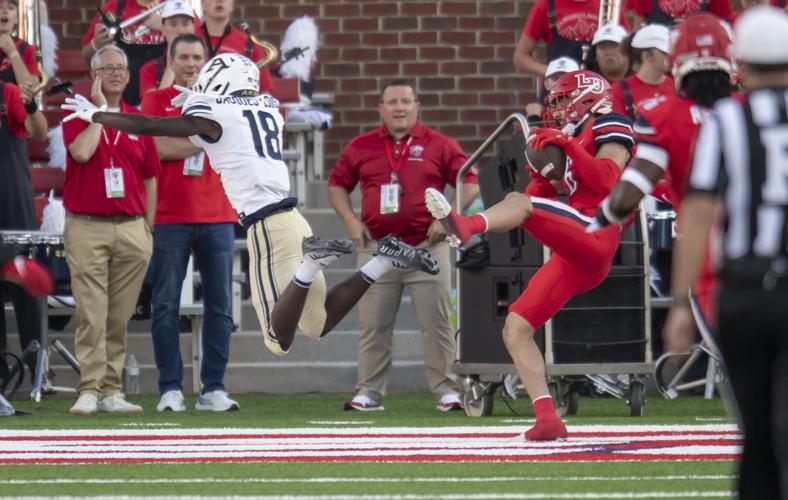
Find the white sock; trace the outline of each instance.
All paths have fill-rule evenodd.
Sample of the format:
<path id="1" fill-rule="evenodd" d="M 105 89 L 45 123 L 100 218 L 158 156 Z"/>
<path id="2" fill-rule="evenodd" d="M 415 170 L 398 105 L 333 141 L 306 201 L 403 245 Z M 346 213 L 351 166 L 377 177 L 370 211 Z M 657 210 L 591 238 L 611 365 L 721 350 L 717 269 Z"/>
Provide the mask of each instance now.
<path id="1" fill-rule="evenodd" d="M 478 214 L 482 217 L 483 221 L 484 219 L 485 225 L 484 230 L 481 232 L 485 233 L 488 231 L 489 227 L 489 222 L 485 214 L 483 212 Z"/>
<path id="2" fill-rule="evenodd" d="M 310 258 L 305 257 L 295 275 L 293 279 L 296 285 L 306 288 L 310 287 L 316 275 L 321 269 L 320 264 Z"/>
<path id="3" fill-rule="evenodd" d="M 393 263 L 390 258 L 380 255 L 376 255 L 368 262 L 357 271 L 363 279 L 371 284 L 373 283 L 386 273 L 394 268 Z"/>

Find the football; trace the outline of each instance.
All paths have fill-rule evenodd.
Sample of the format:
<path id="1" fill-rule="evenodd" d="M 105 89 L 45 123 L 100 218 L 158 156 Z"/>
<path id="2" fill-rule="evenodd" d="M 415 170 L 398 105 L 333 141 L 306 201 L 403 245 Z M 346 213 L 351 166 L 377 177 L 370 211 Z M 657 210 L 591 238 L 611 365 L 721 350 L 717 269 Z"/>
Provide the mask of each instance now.
<path id="1" fill-rule="evenodd" d="M 547 144 L 543 150 L 539 151 L 527 146 L 525 152 L 527 160 L 535 170 L 548 179 L 560 181 L 564 176 L 566 160 L 566 155 L 562 148 L 552 144 Z"/>

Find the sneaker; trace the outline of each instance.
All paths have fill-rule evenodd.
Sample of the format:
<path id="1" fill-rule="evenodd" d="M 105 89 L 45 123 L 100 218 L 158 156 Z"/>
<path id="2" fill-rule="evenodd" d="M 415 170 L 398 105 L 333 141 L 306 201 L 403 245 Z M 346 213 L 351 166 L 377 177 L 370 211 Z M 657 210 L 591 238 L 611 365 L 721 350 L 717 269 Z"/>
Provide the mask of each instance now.
<path id="1" fill-rule="evenodd" d="M 185 405 L 183 393 L 179 390 L 169 390 L 162 395 L 159 402 L 156 407 L 158 412 L 170 411 L 177 412 L 181 412 L 185 411 Z"/>
<path id="2" fill-rule="evenodd" d="M 449 393 L 441 397 L 437 404 L 436 409 L 440 411 L 445 412 L 460 410 L 464 408 L 463 404 L 459 398 L 458 394 L 454 393 Z"/>
<path id="3" fill-rule="evenodd" d="M 366 412 L 371 411 L 383 411 L 385 406 L 363 395 L 357 395 L 351 400 L 346 402 L 344 406 L 344 411 L 349 411 L 353 410 Z"/>
<path id="4" fill-rule="evenodd" d="M 196 410 L 207 411 L 214 411 L 218 412 L 227 411 L 238 411 L 240 408 L 237 402 L 229 398 L 227 393 L 222 390 L 214 390 L 200 395 L 195 406 Z"/>
<path id="5" fill-rule="evenodd" d="M 425 191 L 425 201 L 427 209 L 434 218 L 440 221 L 447 232 L 453 238 L 448 241 L 453 246 L 461 246 L 466 244 L 472 235 L 465 222 L 463 217 L 453 210 L 450 204 L 441 192 L 433 188 L 427 188 Z"/>
<path id="6" fill-rule="evenodd" d="M 79 397 L 75 404 L 69 409 L 69 414 L 74 415 L 85 415 L 97 412 L 97 396 L 92 393 L 82 393 Z"/>
<path id="7" fill-rule="evenodd" d="M 528 441 L 550 441 L 564 439 L 568 437 L 568 432 L 562 420 L 556 416 L 555 418 L 537 420 L 535 424 L 532 428 L 525 432 L 525 439 Z"/>
<path id="8" fill-rule="evenodd" d="M 432 275 L 437 275 L 440 271 L 437 263 L 429 251 L 406 244 L 394 236 L 390 235 L 383 238 L 379 241 L 378 248 L 376 255 L 381 255 L 389 257 L 395 267 L 402 269 L 412 269 L 422 271 Z"/>
<path id="9" fill-rule="evenodd" d="M 341 256 L 353 253 L 354 249 L 353 243 L 348 240 L 324 240 L 315 236 L 311 236 L 303 239 L 302 244 L 302 251 L 304 258 L 308 258 L 317 263 L 323 268 L 327 266 L 336 260 Z"/>
<path id="10" fill-rule="evenodd" d="M 120 393 L 116 393 L 100 400 L 97 405 L 99 412 L 116 413 L 142 413 L 144 409 L 140 406 L 126 401 L 124 395 Z"/>

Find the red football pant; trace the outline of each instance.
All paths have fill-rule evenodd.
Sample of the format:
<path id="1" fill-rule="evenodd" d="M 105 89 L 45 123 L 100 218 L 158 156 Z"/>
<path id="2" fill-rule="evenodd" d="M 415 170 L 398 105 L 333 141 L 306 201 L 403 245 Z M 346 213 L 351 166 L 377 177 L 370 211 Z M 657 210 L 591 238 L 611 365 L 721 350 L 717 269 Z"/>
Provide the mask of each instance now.
<path id="1" fill-rule="evenodd" d="M 593 233 L 586 233 L 585 229 L 592 219 L 581 214 L 566 204 L 551 200 L 533 197 L 532 201 L 534 209 L 530 217 L 521 226 L 541 243 L 552 250 L 553 254 L 531 279 L 526 289 L 516 301 L 509 307 L 509 311 L 517 314 L 526 319 L 536 331 L 563 307 L 572 297 L 592 289 L 599 285 L 609 273 L 614 256 L 620 243 L 621 231 L 618 226 L 612 225 Z"/>

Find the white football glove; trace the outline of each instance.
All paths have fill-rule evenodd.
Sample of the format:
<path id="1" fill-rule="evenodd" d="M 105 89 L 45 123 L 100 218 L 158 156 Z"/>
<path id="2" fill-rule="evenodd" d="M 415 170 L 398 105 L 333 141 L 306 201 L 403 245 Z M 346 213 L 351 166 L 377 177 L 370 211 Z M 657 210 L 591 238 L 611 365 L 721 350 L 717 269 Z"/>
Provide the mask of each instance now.
<path id="1" fill-rule="evenodd" d="M 61 109 L 62 109 L 74 112 L 63 119 L 64 123 L 76 118 L 83 120 L 89 123 L 93 123 L 93 115 L 97 112 L 106 110 L 107 106 L 105 105 L 101 106 L 100 108 L 96 106 L 89 100 L 80 94 L 76 94 L 73 98 L 69 97 L 65 98 L 65 103 L 61 105 Z"/>
<path id="2" fill-rule="evenodd" d="M 174 85 L 174 88 L 180 91 L 180 94 L 174 97 L 171 101 L 172 106 L 179 108 L 183 106 L 190 95 L 194 93 L 194 91 L 188 88 L 178 85 Z"/>

